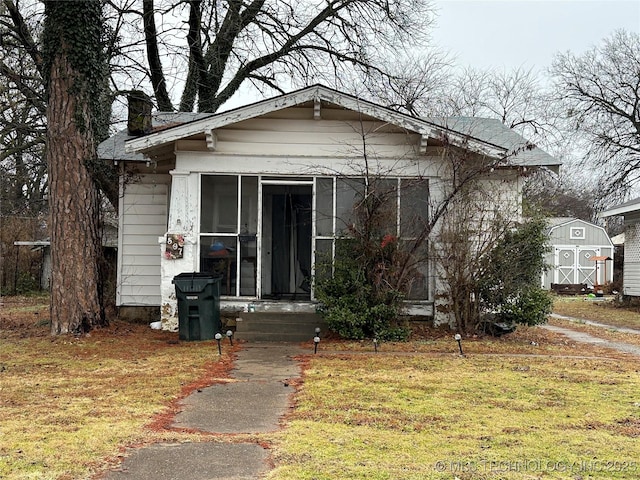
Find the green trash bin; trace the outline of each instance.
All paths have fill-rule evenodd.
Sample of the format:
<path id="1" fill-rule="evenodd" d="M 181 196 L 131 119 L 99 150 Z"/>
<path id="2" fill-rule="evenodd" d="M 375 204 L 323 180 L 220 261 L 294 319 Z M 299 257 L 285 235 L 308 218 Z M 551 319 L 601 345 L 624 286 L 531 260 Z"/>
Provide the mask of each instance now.
<path id="1" fill-rule="evenodd" d="M 206 273 L 192 272 L 194 273 L 182 273 L 174 277 L 172 282 L 175 286 L 178 307 L 179 327 L 179 339 L 188 341 L 207 340 L 213 339 L 216 333 L 221 332 L 220 311 L 220 278 Z"/>

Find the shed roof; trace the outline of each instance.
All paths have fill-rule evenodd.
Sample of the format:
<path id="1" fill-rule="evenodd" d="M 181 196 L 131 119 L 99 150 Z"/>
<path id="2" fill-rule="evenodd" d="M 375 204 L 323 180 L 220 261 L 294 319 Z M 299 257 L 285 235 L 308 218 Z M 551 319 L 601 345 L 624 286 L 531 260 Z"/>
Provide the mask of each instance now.
<path id="1" fill-rule="evenodd" d="M 621 233 L 612 237 L 611 238 L 612 243 L 617 246 L 624 245 L 625 241 L 625 232 Z"/>
<path id="2" fill-rule="evenodd" d="M 571 224 L 578 224 L 590 228 L 595 231 L 600 231 L 603 237 L 602 238 L 606 239 L 606 245 L 613 245 L 609 236 L 604 228 L 591 222 L 584 220 L 576 218 L 570 217 L 554 217 L 549 219 L 549 224 L 550 224 L 548 232 L 551 237 L 554 231 L 562 228 Z"/>

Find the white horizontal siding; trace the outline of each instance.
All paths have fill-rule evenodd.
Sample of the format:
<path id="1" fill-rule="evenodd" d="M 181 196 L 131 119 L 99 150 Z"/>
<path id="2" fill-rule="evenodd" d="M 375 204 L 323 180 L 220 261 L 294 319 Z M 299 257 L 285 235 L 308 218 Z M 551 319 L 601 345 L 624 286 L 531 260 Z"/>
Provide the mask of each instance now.
<path id="1" fill-rule="evenodd" d="M 309 144 L 275 143 L 231 142 L 218 142 L 216 149 L 216 153 L 227 154 L 260 155 L 295 156 L 304 157 L 321 157 L 330 156 L 363 158 L 363 149 L 361 139 L 359 143 L 326 143 L 310 145 Z M 417 145 L 395 145 L 371 144 L 367 143 L 366 148 L 367 155 L 371 158 L 375 156 L 382 157 L 400 157 L 417 154 Z"/>
<path id="2" fill-rule="evenodd" d="M 251 119 L 236 123 L 224 128 L 216 129 L 217 132 L 237 131 L 250 132 L 275 132 L 279 133 L 286 132 L 346 133 L 355 132 L 375 133 L 388 132 L 404 132 L 400 127 L 379 121 L 364 120 L 361 122 L 354 118 L 337 120 L 324 118 L 320 120 L 313 120 L 310 116 L 310 111 L 306 108 L 298 118 L 290 113 L 296 113 L 292 108 L 281 112 L 289 118 L 274 118 L 270 115 Z"/>
<path id="3" fill-rule="evenodd" d="M 252 142 L 250 143 L 280 144 L 327 145 L 331 144 L 348 145 L 354 145 L 354 141 L 364 142 L 358 132 L 342 132 L 332 131 L 326 132 L 304 131 L 288 131 L 284 132 L 266 131 L 249 131 L 224 129 L 217 131 L 217 140 L 220 142 L 241 143 Z M 403 145 L 415 141 L 417 137 L 401 133 L 365 134 L 365 140 L 368 145 Z"/>
<path id="4" fill-rule="evenodd" d="M 129 215 L 141 215 L 145 216 L 154 215 L 161 215 L 161 216 L 166 214 L 166 198 L 164 204 L 141 204 L 127 205 L 122 213 Z"/>
<path id="5" fill-rule="evenodd" d="M 305 109 L 299 113 L 307 115 L 298 119 L 256 118 L 237 123 L 214 131 L 216 141 L 214 151 L 219 154 L 272 156 L 281 157 L 286 156 L 309 157 L 362 157 L 364 153 L 364 144 L 369 158 L 378 157 L 401 158 L 407 156 L 416 156 L 420 147 L 420 136 L 382 122 L 347 120 L 315 120 L 309 117 L 313 110 Z M 190 150 L 203 148 L 196 145 L 199 140 L 204 145 L 204 136 L 197 140 L 193 137 L 189 140 L 181 140 L 177 142 L 177 150 Z M 289 114 L 297 113 L 295 109 L 286 109 Z"/>
<path id="6" fill-rule="evenodd" d="M 124 306 L 157 306 L 161 304 L 161 297 L 159 293 L 159 288 L 156 286 L 124 285 L 121 288 L 121 295 L 127 300 L 127 304 L 121 304 Z"/>
<path id="7" fill-rule="evenodd" d="M 636 296 L 640 296 L 640 262 L 625 262 L 623 274 L 623 291 L 625 295 Z"/>
<path id="8" fill-rule="evenodd" d="M 124 228 L 124 232 L 128 235 L 136 235 L 149 236 L 149 228 L 148 224 L 141 224 L 143 225 L 135 224 L 127 224 L 123 226 Z"/>
<path id="9" fill-rule="evenodd" d="M 361 158 L 333 157 L 328 156 L 315 158 L 294 156 L 284 158 L 279 156 L 240 155 L 236 156 L 205 152 L 178 152 L 176 160 L 176 168 L 183 171 L 237 174 L 246 174 L 289 175 L 293 173 L 299 175 L 354 175 L 361 176 L 365 170 L 365 165 Z M 437 157 L 422 157 L 420 162 L 415 161 L 415 157 L 399 155 L 395 157 L 383 158 L 368 157 L 376 161 L 370 161 L 369 166 L 373 173 L 387 174 L 392 171 L 395 176 L 416 176 L 424 178 L 441 176 L 444 167 L 441 159 Z"/>
<path id="10" fill-rule="evenodd" d="M 166 233 L 166 228 L 162 233 L 149 234 L 145 235 L 129 235 L 125 232 L 123 232 L 122 239 L 127 241 L 127 246 L 134 245 L 140 247 L 145 247 L 146 251 L 150 253 L 152 250 L 149 246 L 154 243 L 153 247 L 158 257 L 160 254 L 158 251 L 158 237 Z M 123 245 L 123 255 L 129 252 Z"/>
<path id="11" fill-rule="evenodd" d="M 153 226 L 164 225 L 166 226 L 166 221 L 167 215 L 165 206 L 165 213 L 161 214 L 150 214 L 144 213 L 144 210 L 141 210 L 140 213 L 126 213 L 123 220 L 123 224 L 126 228 L 127 225 L 149 225 Z M 149 229 L 150 234 L 156 231 L 158 229 Z"/>
<path id="12" fill-rule="evenodd" d="M 152 257 L 148 256 L 143 257 L 141 256 L 127 256 L 130 264 L 125 263 L 127 259 L 123 257 L 123 268 L 122 272 L 123 276 L 135 276 L 137 282 L 141 284 L 152 285 L 157 277 L 160 275 L 160 267 L 157 261 L 152 262 Z M 143 264 L 146 260 L 147 264 Z M 135 265 L 133 262 L 139 263 Z"/>
<path id="13" fill-rule="evenodd" d="M 169 176 L 141 177 L 141 182 L 124 186 L 121 203 L 120 237 L 118 269 L 117 305 L 122 306 L 158 306 L 161 302 L 160 287 L 161 267 L 161 250 L 157 239 L 166 233 Z"/>

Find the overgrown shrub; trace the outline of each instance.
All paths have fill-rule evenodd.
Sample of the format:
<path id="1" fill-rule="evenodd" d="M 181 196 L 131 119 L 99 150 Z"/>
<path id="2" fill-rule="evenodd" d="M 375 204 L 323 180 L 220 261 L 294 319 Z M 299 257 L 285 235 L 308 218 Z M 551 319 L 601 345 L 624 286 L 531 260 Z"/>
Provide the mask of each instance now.
<path id="1" fill-rule="evenodd" d="M 496 314 L 498 319 L 507 323 L 533 325 L 544 323 L 551 310 L 552 301 L 549 293 L 540 287 L 540 278 L 545 268 L 544 255 L 547 251 L 546 222 L 541 218 L 535 217 L 527 220 L 505 234 L 483 260 L 483 273 L 478 285 L 482 309 Z"/>
<path id="2" fill-rule="evenodd" d="M 377 288 L 371 280 L 372 271 L 366 267 L 372 264 L 362 258 L 361 244 L 355 239 L 338 241 L 335 261 L 332 266 L 329 259 L 319 267 L 327 273 L 316 277 L 316 295 L 320 303 L 319 310 L 327 322 L 330 329 L 347 339 L 377 338 L 381 340 L 406 340 L 410 332 L 406 326 L 401 325 L 399 319 L 402 312 L 402 303 L 404 296 L 401 291 L 388 287 L 383 289 Z M 389 249 L 386 244 L 383 248 Z"/>
<path id="3" fill-rule="evenodd" d="M 501 321 L 510 324 L 522 324 L 531 326 L 547 322 L 547 316 L 551 311 L 553 301 L 548 292 L 538 287 L 533 286 L 524 289 L 512 300 L 501 305 L 498 317 Z"/>

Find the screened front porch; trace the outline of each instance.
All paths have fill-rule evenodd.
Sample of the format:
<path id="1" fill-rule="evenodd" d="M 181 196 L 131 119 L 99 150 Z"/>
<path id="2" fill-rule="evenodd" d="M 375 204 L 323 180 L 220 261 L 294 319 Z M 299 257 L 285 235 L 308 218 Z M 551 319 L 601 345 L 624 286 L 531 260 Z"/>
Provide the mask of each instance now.
<path id="1" fill-rule="evenodd" d="M 237 299 L 286 300 L 295 302 L 314 301 L 313 281 L 317 265 L 330 263 L 335 256 L 337 240 L 350 236 L 354 228 L 358 228 L 358 220 L 354 215 L 354 209 L 362 200 L 366 192 L 377 195 L 384 204 L 385 220 L 384 232 L 398 239 L 399 248 L 411 248 L 422 228 L 428 214 L 429 191 L 427 180 L 400 178 L 376 179 L 367 185 L 364 177 L 345 178 L 321 176 L 295 177 L 201 174 L 200 179 L 200 207 L 198 254 L 200 272 L 210 272 L 221 277 L 221 294 L 229 300 Z M 430 301 L 428 253 L 425 246 L 414 251 L 421 256 L 408 297 L 412 301 Z"/>

